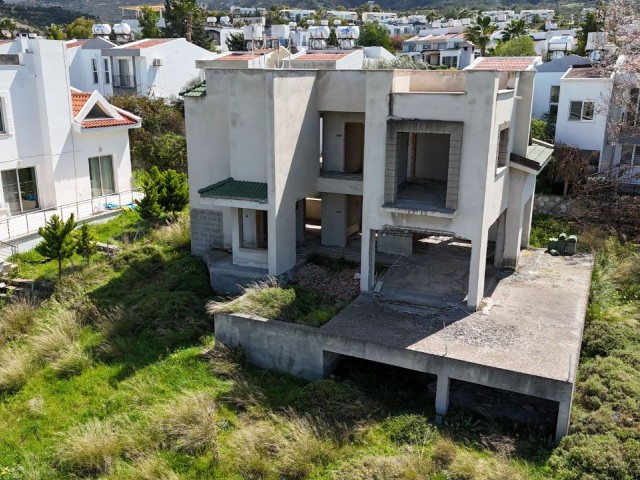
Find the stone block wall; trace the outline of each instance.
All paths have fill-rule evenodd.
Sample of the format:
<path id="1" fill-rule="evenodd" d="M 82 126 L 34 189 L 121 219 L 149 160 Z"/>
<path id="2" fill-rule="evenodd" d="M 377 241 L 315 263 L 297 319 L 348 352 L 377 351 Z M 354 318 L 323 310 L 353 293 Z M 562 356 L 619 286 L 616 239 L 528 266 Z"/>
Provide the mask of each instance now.
<path id="1" fill-rule="evenodd" d="M 223 216 L 222 212 L 214 210 L 200 209 L 191 208 L 190 212 L 191 232 L 191 250 L 193 255 L 200 255 L 213 248 L 224 248 L 223 223 Z"/>

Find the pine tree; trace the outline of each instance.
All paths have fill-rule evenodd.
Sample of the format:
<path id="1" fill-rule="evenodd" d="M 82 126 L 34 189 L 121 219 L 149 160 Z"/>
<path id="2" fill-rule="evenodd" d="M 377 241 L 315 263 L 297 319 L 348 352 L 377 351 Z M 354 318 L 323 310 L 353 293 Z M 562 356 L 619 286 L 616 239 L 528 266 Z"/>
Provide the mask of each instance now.
<path id="1" fill-rule="evenodd" d="M 76 242 L 76 252 L 85 258 L 88 265 L 90 262 L 90 257 L 97 252 L 97 248 L 96 244 L 95 239 L 87 223 L 84 223 L 80 228 L 78 236 Z"/>
<path id="2" fill-rule="evenodd" d="M 36 251 L 48 259 L 58 261 L 58 276 L 61 277 L 62 273 L 62 264 L 63 260 L 69 258 L 73 255 L 75 248 L 75 244 L 71 234 L 76 225 L 73 213 L 65 223 L 58 215 L 53 215 L 45 227 L 39 228 L 38 233 L 44 240 L 36 246 Z"/>
<path id="3" fill-rule="evenodd" d="M 159 203 L 159 182 L 158 178 L 148 174 L 143 180 L 142 188 L 144 196 L 143 200 L 136 200 L 136 204 L 141 217 L 146 220 L 154 221 L 158 219 L 162 216 L 163 212 L 162 208 Z"/>
<path id="4" fill-rule="evenodd" d="M 160 175 L 159 202 L 160 205 L 170 218 L 175 219 L 178 213 L 184 210 L 189 201 L 189 196 L 187 180 L 187 175 L 176 172 L 175 170 L 169 169 Z"/>

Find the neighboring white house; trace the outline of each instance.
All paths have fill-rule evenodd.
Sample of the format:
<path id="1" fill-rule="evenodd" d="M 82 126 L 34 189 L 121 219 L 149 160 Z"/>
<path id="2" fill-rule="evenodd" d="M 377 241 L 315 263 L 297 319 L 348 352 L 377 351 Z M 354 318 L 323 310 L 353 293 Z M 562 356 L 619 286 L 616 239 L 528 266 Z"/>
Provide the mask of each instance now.
<path id="1" fill-rule="evenodd" d="M 461 69 L 467 67 L 475 58 L 475 46 L 465 40 L 462 26 L 454 26 L 456 27 L 439 28 L 435 29 L 421 30 L 418 35 L 408 39 L 403 42 L 401 51 L 397 56 L 409 56 L 419 61 L 423 61 L 431 65 L 445 65 L 449 67 L 457 68 Z"/>
<path id="2" fill-rule="evenodd" d="M 72 86 L 81 89 L 95 89 L 107 97 L 116 94 L 133 94 L 152 97 L 166 98 L 176 96 L 190 80 L 201 77 L 202 73 L 195 65 L 196 60 L 215 57 L 214 53 L 188 42 L 184 38 L 170 39 L 144 39 L 122 45 L 116 46 L 105 40 L 96 38 L 91 40 L 76 40 L 68 43 L 68 58 L 71 82 Z"/>
<path id="3" fill-rule="evenodd" d="M 85 218 L 104 208 L 109 196 L 131 191 L 131 169 L 128 130 L 141 126 L 141 119 L 110 104 L 99 92 L 85 93 L 72 88 L 66 63 L 67 45 L 64 41 L 20 38 L 14 41 L 0 43 L 0 201 L 3 217 L 12 217 L 0 231 L 0 240 L 36 231 L 57 207 Z M 40 210 L 44 215 L 33 215 Z"/>
<path id="4" fill-rule="evenodd" d="M 386 23 L 397 20 L 398 16 L 397 13 L 391 12 L 363 12 L 361 15 L 361 19 L 363 23 L 370 23 L 375 22 L 382 23 Z"/>
<path id="5" fill-rule="evenodd" d="M 611 91 L 612 81 L 610 76 L 603 75 L 602 70 L 586 65 L 573 65 L 561 78 L 557 110 L 555 141 L 569 145 L 575 146 L 584 152 L 585 156 L 589 157 L 593 163 L 603 165 L 611 156 L 613 152 L 612 146 L 607 144 L 607 120 L 609 113 L 609 95 Z"/>
<path id="6" fill-rule="evenodd" d="M 516 265 L 521 245 L 526 245 L 531 218 L 535 177 L 552 153 L 549 147 L 528 142 L 536 58 L 479 59 L 466 71 L 314 70 L 309 64 L 303 69 L 239 69 L 231 62 L 213 61 L 205 68 L 206 86 L 185 94 L 193 252 L 200 255 L 212 247 L 232 249 L 232 262 L 241 274 L 245 269 L 276 276 L 286 274 L 296 263 L 296 241 L 304 236 L 304 199 L 318 194 L 322 203 L 322 245 L 344 247 L 352 234 L 361 235 L 361 291 L 373 290 L 376 243 L 381 250 L 411 250 L 400 230 L 443 231 L 471 240 L 472 250 L 468 284 L 468 304 L 475 308 L 483 297 L 487 242 L 491 232 L 506 232 L 498 241 L 496 264 Z"/>
<path id="7" fill-rule="evenodd" d="M 113 96 L 113 82 L 111 60 L 109 57 L 102 57 L 102 50 L 106 48 L 112 48 L 117 45 L 108 40 L 98 37 L 88 40 L 74 40 L 68 41 L 66 45 L 67 59 L 69 74 L 73 87 L 85 91 L 90 91 L 97 90 L 107 97 Z"/>
<path id="8" fill-rule="evenodd" d="M 541 118 L 544 114 L 548 114 L 553 122 L 557 116 L 560 91 L 560 80 L 569 69 L 574 65 L 590 65 L 591 61 L 587 58 L 582 57 L 575 55 L 570 55 L 564 57 L 537 65 L 536 68 L 535 84 L 532 115 L 536 118 Z"/>

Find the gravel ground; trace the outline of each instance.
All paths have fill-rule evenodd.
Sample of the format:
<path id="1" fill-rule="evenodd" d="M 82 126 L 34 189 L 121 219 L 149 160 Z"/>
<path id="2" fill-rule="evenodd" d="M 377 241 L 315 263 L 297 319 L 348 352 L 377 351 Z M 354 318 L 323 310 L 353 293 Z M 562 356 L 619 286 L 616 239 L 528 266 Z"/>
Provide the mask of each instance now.
<path id="1" fill-rule="evenodd" d="M 308 263 L 299 266 L 293 278 L 294 282 L 305 287 L 325 293 L 338 300 L 343 301 L 350 301 L 357 297 L 360 292 L 359 287 L 359 280 L 354 277 L 359 268 L 348 268 L 335 272 L 320 266 Z"/>

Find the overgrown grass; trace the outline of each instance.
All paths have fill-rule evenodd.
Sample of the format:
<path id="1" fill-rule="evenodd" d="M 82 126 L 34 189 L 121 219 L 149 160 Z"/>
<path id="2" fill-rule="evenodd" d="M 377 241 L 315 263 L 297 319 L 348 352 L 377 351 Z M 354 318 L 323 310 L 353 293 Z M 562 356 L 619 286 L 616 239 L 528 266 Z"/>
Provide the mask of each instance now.
<path id="1" fill-rule="evenodd" d="M 274 280 L 257 283 L 247 288 L 242 296 L 229 301 L 214 301 L 209 303 L 207 309 L 210 314 L 221 313 L 242 313 L 272 320 L 299 323 L 317 327 L 323 325 L 339 312 L 346 304 L 332 299 L 326 294 L 298 285 L 281 286 Z"/>
<path id="2" fill-rule="evenodd" d="M 26 321 L 22 312 L 6 312 L 16 317 L 0 348 L 0 479 L 46 478 L 157 479 L 368 479 L 635 479 L 640 473 L 639 405 L 640 338 L 633 314 L 638 254 L 635 247 L 612 240 L 598 256 L 570 435 L 553 453 L 536 438 L 510 438 L 515 447 L 506 453 L 493 445 L 484 426 L 451 419 L 449 428 L 434 426 L 425 376 L 396 376 L 391 370 L 354 366 L 343 374 L 350 380 L 329 379 L 311 383 L 245 365 L 243 354 L 215 345 L 205 304 L 213 299 L 206 268 L 186 250 L 184 224 L 151 231 L 126 244 L 116 257 L 97 256 L 90 265 L 70 269 L 42 304 L 18 307 L 34 314 L 34 321 Z M 268 318 L 298 319 L 318 309 L 334 308 L 323 298 L 315 299 L 299 288 L 266 285 L 219 308 L 265 313 Z M 117 227 L 104 227 L 111 237 L 118 237 L 118 230 L 139 231 L 130 218 Z"/>

